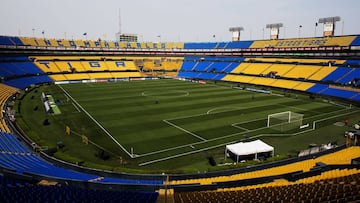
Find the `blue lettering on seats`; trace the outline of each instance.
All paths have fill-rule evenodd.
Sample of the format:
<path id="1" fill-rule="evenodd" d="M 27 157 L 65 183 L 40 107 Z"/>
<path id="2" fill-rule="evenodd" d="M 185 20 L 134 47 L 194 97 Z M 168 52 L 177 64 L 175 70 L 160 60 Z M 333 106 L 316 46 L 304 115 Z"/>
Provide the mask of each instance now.
<path id="1" fill-rule="evenodd" d="M 44 42 L 46 46 L 51 46 L 51 44 L 50 40 L 48 40 L 44 39 Z"/>
<path id="2" fill-rule="evenodd" d="M 70 40 L 69 43 L 71 47 L 76 47 L 76 43 L 72 40 Z"/>
<path id="3" fill-rule="evenodd" d="M 58 40 L 56 41 L 58 46 L 64 46 L 62 42 L 62 40 Z"/>
<path id="4" fill-rule="evenodd" d="M 44 65 L 48 68 L 50 68 L 49 65 L 50 62 L 42 61 L 41 61 L 38 63 Z"/>
<path id="5" fill-rule="evenodd" d="M 109 47 L 109 43 L 106 41 L 104 41 L 104 47 L 108 47 L 107 48 Z"/>
<path id="6" fill-rule="evenodd" d="M 89 66 L 92 68 L 100 68 L 101 66 L 99 62 L 95 61 L 91 61 L 90 63 L 89 61 Z"/>
<path id="7" fill-rule="evenodd" d="M 116 61 L 115 63 L 116 67 L 123 66 L 121 67 L 125 67 L 125 65 L 124 61 Z"/>

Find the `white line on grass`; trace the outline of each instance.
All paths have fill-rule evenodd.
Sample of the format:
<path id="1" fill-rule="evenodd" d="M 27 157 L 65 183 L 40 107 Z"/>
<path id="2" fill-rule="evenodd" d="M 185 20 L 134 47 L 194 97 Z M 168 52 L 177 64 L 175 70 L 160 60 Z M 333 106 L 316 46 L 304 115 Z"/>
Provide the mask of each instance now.
<path id="1" fill-rule="evenodd" d="M 252 122 L 266 119 L 264 118 L 256 118 L 258 119 L 254 119 L 241 122 L 235 123 L 232 124 L 233 127 L 241 129 L 246 131 L 231 134 L 220 137 L 213 138 L 208 140 L 191 143 L 189 144 L 181 145 L 174 147 L 164 149 L 150 152 L 138 155 L 137 157 L 143 157 L 147 156 L 161 153 L 165 152 L 182 148 L 189 147 L 192 145 L 196 145 L 212 141 L 214 141 L 243 134 L 255 131 L 260 130 L 267 128 L 266 126 L 261 128 L 256 128 L 258 129 L 250 130 L 236 125 Z M 185 116 L 168 119 L 166 119 L 167 121 L 171 120 L 175 120 L 179 119 L 196 117 L 201 116 L 205 116 L 208 114 L 196 114 L 198 115 Z M 324 115 L 329 114 L 334 112 L 331 112 L 329 113 L 322 114 Z M 218 112 L 214 113 L 212 114 L 217 114 Z M 341 111 L 343 110 L 339 110 L 337 111 Z M 255 106 L 254 106 L 252 107 L 257 107 Z"/>
<path id="2" fill-rule="evenodd" d="M 63 91 L 63 92 L 69 96 L 69 97 L 82 111 L 92 120 L 109 136 L 122 150 L 132 158 L 133 158 L 132 154 L 131 154 L 111 135 L 101 124 L 86 111 L 72 96 L 64 89 L 63 89 L 60 84 L 59 86 Z"/>
<path id="3" fill-rule="evenodd" d="M 188 147 L 191 145 L 195 146 L 196 145 L 212 141 L 214 141 L 218 140 L 235 136 L 264 129 L 269 127 L 264 126 L 266 127 L 259 128 L 252 130 L 247 129 L 245 132 L 240 132 L 222 136 L 220 137 L 213 138 L 205 141 L 201 141 L 192 143 L 169 148 L 142 154 L 138 155 L 138 157 L 143 157 L 147 156 L 161 153 L 165 152 L 182 148 Z M 262 120 L 266 119 L 264 118 L 260 118 L 256 119 L 240 122 L 232 124 L 233 125 L 235 125 L 247 123 Z M 191 116 L 187 116 L 175 118 L 171 119 L 174 120 L 182 118 L 189 118 L 197 116 L 204 116 L 207 114 L 197 114 L 199 115 Z M 321 116 L 334 113 L 334 112 L 328 112 L 330 113 L 321 114 Z M 340 109 L 342 110 L 334 111 L 336 112 L 340 112 L 344 110 L 345 109 Z M 317 116 L 313 116 L 308 118 L 306 119 L 310 119 Z M 309 130 L 305 131 L 303 132 L 308 132 Z M 296 133 L 294 135 L 298 134 L 300 133 Z"/>
<path id="4" fill-rule="evenodd" d="M 211 114 L 224 113 L 238 110 L 246 108 L 244 107 L 218 107 L 216 108 L 211 109 L 205 114 Z M 211 112 L 214 111 L 218 110 L 219 109 L 227 109 L 229 110 L 218 111 L 214 113 Z"/>
<path id="5" fill-rule="evenodd" d="M 162 121 L 174 127 L 187 133 L 195 137 L 204 141 L 206 141 L 208 140 L 201 137 L 202 136 L 196 135 L 196 134 L 189 131 L 185 129 L 180 127 L 181 126 L 177 126 L 177 125 L 170 122 L 166 120 L 164 120 Z"/>
<path id="6" fill-rule="evenodd" d="M 70 100 L 68 96 L 64 93 L 65 96 L 67 100 L 68 103 L 69 101 Z"/>
<path id="7" fill-rule="evenodd" d="M 81 112 L 79 108 L 72 102 L 72 104 L 76 109 L 78 112 Z"/>
<path id="8" fill-rule="evenodd" d="M 231 125 L 231 126 L 242 130 L 248 131 L 250 130 L 239 126 L 238 127 L 236 123 L 232 124 Z"/>
<path id="9" fill-rule="evenodd" d="M 246 131 L 228 135 L 207 140 L 196 142 L 191 143 L 189 144 L 181 145 L 174 147 L 173 147 L 151 152 L 138 155 L 136 156 L 139 157 L 143 157 L 147 156 L 161 153 L 165 152 L 182 148 L 189 147 L 196 145 L 205 143 L 209 141 L 213 141 L 221 139 L 238 135 L 253 131 L 260 130 L 258 129 L 252 130 L 246 129 Z M 181 117 L 173 118 L 170 120 L 174 120 L 178 119 L 195 117 L 200 116 L 205 116 L 208 114 L 196 114 L 198 115 L 189 116 L 185 116 Z M 259 118 L 261 119 L 255 119 L 247 121 L 231 124 L 234 125 L 241 124 L 245 123 L 252 122 L 260 120 L 264 120 L 264 118 Z M 261 129 L 268 128 L 266 127 L 265 127 Z M 236 126 L 239 128 L 242 128 L 238 126 Z M 169 120 L 168 118 L 167 121 Z M 215 112 L 214 114 L 216 114 Z M 245 129 L 244 127 L 243 129 Z"/>
<path id="10" fill-rule="evenodd" d="M 143 166 L 163 161 L 192 154 L 223 146 L 232 143 L 234 143 L 234 141 L 230 141 L 232 142 L 227 142 L 222 144 L 216 145 L 209 147 L 200 149 L 193 151 L 183 153 L 158 159 L 153 160 L 139 164 L 139 166 Z M 313 124 L 313 128 L 308 130 L 303 131 L 291 134 L 264 134 L 256 135 L 249 138 L 251 139 L 266 136 L 289 136 L 302 134 L 308 132 L 315 130 L 315 126 L 317 122 L 319 122 L 337 117 L 355 113 L 360 111 L 360 110 L 356 110 L 358 111 L 349 112 L 326 118 L 314 121 Z M 193 145 L 193 146 L 197 144 L 204 143 L 233 136 L 255 131 L 264 129 L 269 127 L 262 127 L 262 128 L 246 131 L 248 132 L 241 132 L 228 135 L 221 137 L 216 138 L 201 142 L 194 143 L 186 145 L 182 147 Z M 335 112 L 330 112 L 328 113 L 322 114 L 322 116 L 325 115 L 330 114 Z M 336 112 L 343 111 L 341 110 L 337 110 L 339 111 L 334 111 Z M 164 151 L 169 151 L 165 149 Z M 178 148 L 180 147 L 175 147 Z"/>
<path id="11" fill-rule="evenodd" d="M 201 113 L 203 114 L 199 114 L 184 116 L 177 117 L 173 118 L 167 119 L 164 120 L 170 121 L 171 120 L 175 120 L 187 118 L 191 118 L 196 117 L 208 115 L 205 113 Z"/>
<path id="12" fill-rule="evenodd" d="M 290 108 L 304 111 L 310 111 L 306 109 L 298 107 L 292 106 L 281 104 L 276 104 L 276 105 Z M 311 111 L 312 112 L 317 113 L 321 113 L 316 111 Z"/>
<path id="13" fill-rule="evenodd" d="M 182 119 L 187 118 L 191 118 L 195 117 L 204 116 L 211 114 L 211 115 L 234 111 L 241 109 L 253 108 L 265 106 L 263 105 L 257 105 L 253 106 L 249 105 L 251 106 L 237 107 L 232 109 L 216 112 L 212 113 L 210 112 L 214 110 L 215 109 L 221 108 L 223 107 L 219 107 L 211 109 L 205 113 L 191 115 L 175 117 L 173 118 L 166 119 L 167 121 L 174 120 Z"/>
<path id="14" fill-rule="evenodd" d="M 321 112 L 309 110 L 298 107 L 285 105 L 283 104 L 277 104 L 278 106 L 282 106 L 294 109 L 305 111 L 316 113 L 321 113 Z"/>
<path id="15" fill-rule="evenodd" d="M 139 157 L 143 157 L 147 156 L 161 153 L 174 150 L 176 149 L 180 149 L 186 147 L 190 147 L 197 144 L 206 143 L 207 141 L 207 140 L 205 141 L 201 141 L 188 144 L 183 145 L 179 145 L 175 147 L 168 148 L 156 151 L 153 151 L 151 152 L 138 155 L 136 156 Z"/>

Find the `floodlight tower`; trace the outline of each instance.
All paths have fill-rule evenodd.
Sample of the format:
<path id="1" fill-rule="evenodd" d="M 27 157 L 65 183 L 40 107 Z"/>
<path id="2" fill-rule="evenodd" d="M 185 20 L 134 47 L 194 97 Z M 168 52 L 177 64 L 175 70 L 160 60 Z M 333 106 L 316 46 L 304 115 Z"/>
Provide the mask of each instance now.
<path id="1" fill-rule="evenodd" d="M 322 23 L 324 24 L 323 29 L 323 36 L 326 37 L 330 37 L 334 36 L 335 28 L 335 24 L 336 22 L 341 20 L 339 16 L 337 16 L 333 17 L 319 18 L 318 23 Z"/>
<path id="2" fill-rule="evenodd" d="M 230 26 L 229 31 L 232 32 L 232 41 L 240 41 L 240 32 L 244 30 L 244 28 L 242 27 L 231 27 Z"/>
<path id="3" fill-rule="evenodd" d="M 283 28 L 283 24 L 281 23 L 275 23 L 273 24 L 268 24 L 267 23 L 266 28 L 269 28 L 270 30 L 270 39 L 275 39 L 275 40 L 279 38 L 279 31 L 282 26 Z"/>

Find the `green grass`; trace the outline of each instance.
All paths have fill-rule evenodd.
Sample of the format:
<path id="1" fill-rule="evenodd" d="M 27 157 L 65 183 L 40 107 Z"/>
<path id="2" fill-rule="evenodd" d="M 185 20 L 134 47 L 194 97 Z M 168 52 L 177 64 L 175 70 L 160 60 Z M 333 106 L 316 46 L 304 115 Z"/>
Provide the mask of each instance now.
<path id="1" fill-rule="evenodd" d="M 78 162 L 85 166 L 119 171 L 157 173 L 162 172 L 187 172 L 219 170 L 225 167 L 211 167 L 207 162 L 207 156 L 213 156 L 218 163 L 224 162 L 224 145 L 241 140 L 245 135 L 249 137 L 256 136 L 275 147 L 275 153 L 281 157 L 294 154 L 298 151 L 305 148 L 311 143 L 321 144 L 336 140 L 339 144 L 344 142 L 343 133 L 349 128 L 332 125 L 337 121 L 342 121 L 346 117 L 353 121 L 360 120 L 356 113 L 357 109 L 346 109 L 323 101 L 311 99 L 302 95 L 287 97 L 281 97 L 229 88 L 230 84 L 226 83 L 210 84 L 206 85 L 173 80 L 156 80 L 151 81 L 137 81 L 110 83 L 73 84 L 57 86 L 56 85 L 42 86 L 26 94 L 22 100 L 19 109 L 18 123 L 36 142 L 44 146 L 55 147 L 57 141 L 62 141 L 66 146 L 54 156 L 73 162 Z M 312 129 L 314 120 L 320 120 L 316 124 L 317 130 L 295 135 L 300 130 L 294 130 L 283 133 L 270 128 L 265 128 L 267 115 L 285 111 L 292 111 L 304 114 L 304 123 L 309 123 L 310 127 L 304 130 Z M 41 91 L 52 95 L 62 113 L 58 115 L 47 115 L 44 111 L 40 98 Z M 101 148 L 112 157 L 105 161 L 95 156 Z M 86 135 L 91 143 L 84 145 L 81 141 L 81 135 Z M 72 131 L 70 136 L 65 135 L 65 126 L 70 126 Z M 49 119 L 50 125 L 43 126 L 44 119 Z M 132 158 L 128 155 L 133 151 L 138 157 Z"/>

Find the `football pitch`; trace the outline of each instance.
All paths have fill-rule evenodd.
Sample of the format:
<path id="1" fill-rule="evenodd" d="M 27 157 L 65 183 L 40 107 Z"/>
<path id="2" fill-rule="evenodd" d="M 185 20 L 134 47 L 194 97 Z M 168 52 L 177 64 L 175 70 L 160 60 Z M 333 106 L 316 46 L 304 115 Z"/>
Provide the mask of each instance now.
<path id="1" fill-rule="evenodd" d="M 109 83 L 82 83 L 51 86 L 43 89 L 45 93 L 51 94 L 58 103 L 62 114 L 50 117 L 60 127 L 56 128 L 63 134 L 65 126 L 69 126 L 73 134 L 79 136 L 86 135 L 90 143 L 133 162 L 139 167 L 154 165 L 161 163 L 166 164 L 179 158 L 183 159 L 191 159 L 192 155 L 200 153 L 223 152 L 225 145 L 237 142 L 245 138 L 250 139 L 261 139 L 275 147 L 275 151 L 284 154 L 288 152 L 290 141 L 294 150 L 304 149 L 309 144 L 318 141 L 334 141 L 340 138 L 339 132 L 342 132 L 348 128 L 333 126 L 335 122 L 340 121 L 358 114 L 358 109 L 319 99 L 312 99 L 308 96 L 291 93 L 274 95 L 242 90 L 237 88 L 233 88 L 231 84 L 202 84 L 169 79 L 133 81 L 125 81 Z M 298 128 L 283 132 L 267 126 L 267 115 L 286 111 L 290 111 L 303 114 L 303 128 Z M 319 135 L 316 139 L 308 140 L 319 130 L 324 128 L 337 135 L 333 138 L 328 135 Z M 291 139 L 286 142 L 279 142 L 279 140 L 294 137 L 300 137 L 304 135 L 309 135 L 296 141 Z"/>

